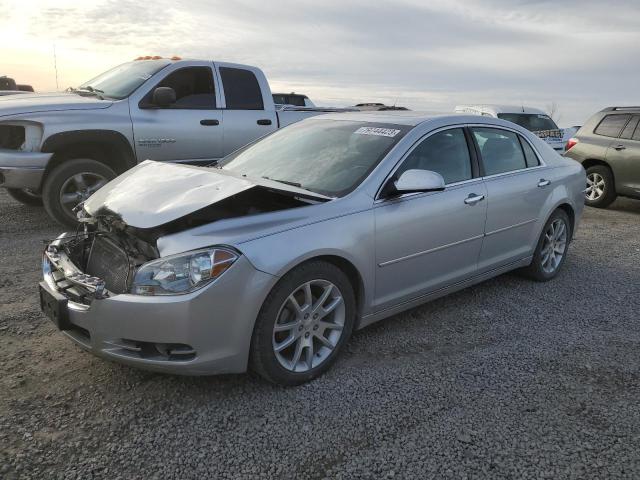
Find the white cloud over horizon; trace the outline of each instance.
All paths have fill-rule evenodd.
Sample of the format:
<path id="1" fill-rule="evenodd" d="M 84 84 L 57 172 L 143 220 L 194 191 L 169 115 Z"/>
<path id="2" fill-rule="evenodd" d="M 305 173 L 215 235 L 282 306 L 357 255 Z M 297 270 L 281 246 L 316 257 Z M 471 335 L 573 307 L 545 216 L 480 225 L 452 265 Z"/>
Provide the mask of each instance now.
<path id="1" fill-rule="evenodd" d="M 363 101 L 379 101 L 432 111 L 450 111 L 459 103 L 518 103 L 544 108 L 553 102 L 558 105 L 561 125 L 581 124 L 593 112 L 611 104 L 637 104 L 638 55 L 640 51 L 640 2 L 620 0 L 611 2 L 532 0 L 451 0 L 378 2 L 302 1 L 158 1 L 148 4 L 130 0 L 97 0 L 93 2 L 0 0 L 0 44 L 4 45 L 1 56 L 0 72 L 42 90 L 55 89 L 52 52 L 56 43 L 60 88 L 78 84 L 115 65 L 144 54 L 206 58 L 258 65 L 265 71 L 274 89 L 305 92 L 320 105 L 348 105 Z"/>

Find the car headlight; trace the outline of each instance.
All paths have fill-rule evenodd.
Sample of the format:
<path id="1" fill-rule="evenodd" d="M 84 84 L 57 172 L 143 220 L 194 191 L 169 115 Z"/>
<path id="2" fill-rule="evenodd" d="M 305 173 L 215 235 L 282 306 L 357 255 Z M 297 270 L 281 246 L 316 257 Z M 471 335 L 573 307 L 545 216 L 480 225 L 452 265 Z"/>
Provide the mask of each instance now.
<path id="1" fill-rule="evenodd" d="M 238 259 L 238 254 L 229 249 L 218 247 L 214 247 L 163 258 L 149 262 L 141 266 L 136 272 L 131 293 L 139 295 L 172 295 L 188 293 L 198 289 L 222 275 Z"/>

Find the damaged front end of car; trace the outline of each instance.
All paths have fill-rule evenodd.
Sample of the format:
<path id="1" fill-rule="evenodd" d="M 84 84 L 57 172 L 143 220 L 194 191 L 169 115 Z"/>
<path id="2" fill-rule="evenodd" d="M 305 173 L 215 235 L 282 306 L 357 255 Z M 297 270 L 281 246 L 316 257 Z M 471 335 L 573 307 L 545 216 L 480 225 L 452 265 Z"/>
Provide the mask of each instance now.
<path id="1" fill-rule="evenodd" d="M 106 186 L 77 208 L 79 226 L 76 232 L 63 234 L 47 246 L 43 255 L 43 273 L 46 283 L 74 303 L 89 306 L 93 300 L 124 294 L 152 296 L 159 295 L 178 295 L 192 292 L 215 280 L 234 264 L 241 254 L 234 247 L 224 244 L 208 246 L 163 257 L 158 248 L 158 240 L 165 236 L 221 221 L 298 208 L 326 201 L 322 196 L 310 197 L 294 188 L 294 192 L 268 184 L 253 183 L 243 178 L 224 175 L 209 169 L 145 162 Z"/>

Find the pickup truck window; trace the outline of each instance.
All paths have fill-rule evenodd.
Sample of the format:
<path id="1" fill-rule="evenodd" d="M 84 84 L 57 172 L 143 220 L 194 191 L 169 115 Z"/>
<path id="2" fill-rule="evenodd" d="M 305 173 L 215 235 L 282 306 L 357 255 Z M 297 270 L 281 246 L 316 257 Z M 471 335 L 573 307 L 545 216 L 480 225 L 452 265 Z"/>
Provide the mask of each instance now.
<path id="1" fill-rule="evenodd" d="M 220 67 L 220 73 L 223 85 L 227 109 L 242 110 L 264 110 L 264 105 L 261 90 L 255 75 L 249 70 L 224 67 Z"/>
<path id="2" fill-rule="evenodd" d="M 254 178 L 263 178 L 295 185 L 308 190 L 329 196 L 338 197 L 345 195 L 357 187 L 369 174 L 387 153 L 410 128 L 404 125 L 384 124 L 339 120 L 307 120 L 286 127 L 227 157 L 219 164 L 221 168 Z"/>
<path id="3" fill-rule="evenodd" d="M 146 104 L 150 104 L 152 100 L 153 92 L 157 87 L 170 87 L 176 92 L 176 102 L 169 108 L 176 109 L 215 109 L 216 107 L 214 82 L 211 68 L 203 66 L 188 67 L 177 70 L 169 74 L 146 95 L 142 103 Z"/>
<path id="4" fill-rule="evenodd" d="M 88 90 L 97 92 L 106 97 L 117 99 L 122 99 L 127 97 L 156 73 L 170 64 L 170 60 L 159 60 L 137 61 L 122 64 L 90 80 L 79 86 L 77 90 Z"/>

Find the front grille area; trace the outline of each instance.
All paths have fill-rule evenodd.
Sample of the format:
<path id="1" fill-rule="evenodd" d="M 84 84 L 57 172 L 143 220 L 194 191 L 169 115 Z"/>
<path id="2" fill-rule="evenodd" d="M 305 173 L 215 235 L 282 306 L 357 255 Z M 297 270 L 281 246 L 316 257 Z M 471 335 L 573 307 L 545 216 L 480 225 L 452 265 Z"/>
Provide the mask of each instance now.
<path id="1" fill-rule="evenodd" d="M 124 250 L 107 238 L 102 236 L 96 236 L 93 241 L 89 255 L 86 269 L 86 273 L 93 276 L 101 278 L 105 283 L 106 289 L 111 292 L 118 294 L 127 292 L 129 289 L 128 283 L 132 267 L 128 256 Z"/>

